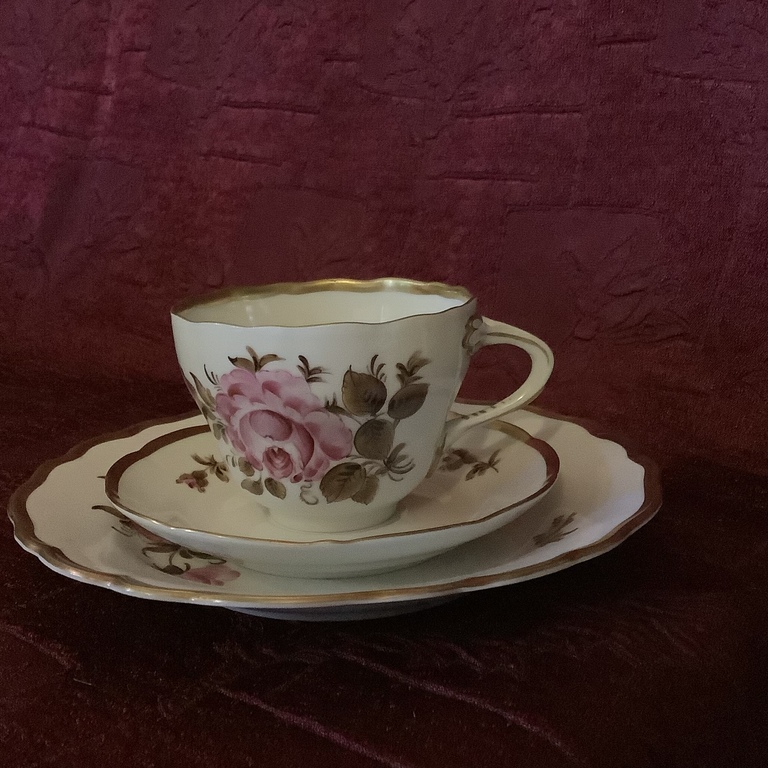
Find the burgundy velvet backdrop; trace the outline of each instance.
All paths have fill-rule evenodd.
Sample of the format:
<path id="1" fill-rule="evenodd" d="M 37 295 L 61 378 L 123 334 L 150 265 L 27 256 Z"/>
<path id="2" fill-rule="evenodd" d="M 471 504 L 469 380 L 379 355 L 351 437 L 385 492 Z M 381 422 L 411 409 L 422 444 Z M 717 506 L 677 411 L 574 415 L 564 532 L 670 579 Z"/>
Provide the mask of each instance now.
<path id="1" fill-rule="evenodd" d="M 254 2 L 250 0 L 79 2 L 19 0 L 0 3 L 0 148 L 0 222 L 3 347 L 78 372 L 139 373 L 177 382 L 166 312 L 177 297 L 226 284 L 390 274 L 466 284 L 479 295 L 484 313 L 535 331 L 549 341 L 557 354 L 557 373 L 541 402 L 570 413 L 607 419 L 628 428 L 656 421 L 660 446 L 684 436 L 686 450 L 766 470 L 768 269 L 768 10 L 751 0 L 583 1 Z M 510 387 L 511 362 L 488 354 L 471 380 L 468 394 L 501 393 Z"/>
<path id="2" fill-rule="evenodd" d="M 42 0 L 0 0 L 0 489 L 3 501 L 41 463 L 84 439 L 145 419 L 192 409 L 173 356 L 168 310 L 177 298 L 229 284 L 390 275 L 462 283 L 478 294 L 484 314 L 524 327 L 550 341 L 557 369 L 539 404 L 589 418 L 638 440 L 664 468 L 665 506 L 658 517 L 614 553 L 548 578 L 472 596 L 430 613 L 353 625 L 292 625 L 201 607 L 134 600 L 54 575 L 13 543 L 7 520 L 0 543 L 0 762 L 24 766 L 173 765 L 540 766 L 761 768 L 766 761 L 768 429 L 768 5 L 752 0 Z M 466 394 L 502 396 L 524 372 L 519 359 L 495 350 L 479 354 Z"/>

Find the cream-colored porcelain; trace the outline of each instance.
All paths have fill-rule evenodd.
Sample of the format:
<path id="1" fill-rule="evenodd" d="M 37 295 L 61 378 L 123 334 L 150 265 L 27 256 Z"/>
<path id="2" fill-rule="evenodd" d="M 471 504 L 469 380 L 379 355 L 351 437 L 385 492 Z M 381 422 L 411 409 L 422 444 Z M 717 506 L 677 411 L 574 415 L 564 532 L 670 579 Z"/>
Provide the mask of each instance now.
<path id="1" fill-rule="evenodd" d="M 470 428 L 484 424 L 531 401 L 543 388 L 552 370 L 552 354 L 546 344 L 521 330 L 475 315 L 476 301 L 465 289 L 436 284 L 386 278 L 374 281 L 337 280 L 226 290 L 201 299 L 189 299 L 172 311 L 172 323 L 177 355 L 188 386 L 219 443 L 219 451 L 235 484 L 268 509 L 276 522 L 288 528 L 325 533 L 368 528 L 393 516 L 397 503 L 413 491 L 427 475 L 444 446 L 450 446 Z M 532 370 L 524 385 L 500 403 L 445 421 L 466 372 L 471 354 L 482 346 L 503 343 L 519 346 L 531 356 Z"/>
<path id="2" fill-rule="evenodd" d="M 83 443 L 58 460 L 47 462 L 13 495 L 8 508 L 18 542 L 50 568 L 70 578 L 141 598 L 230 608 L 259 615 L 292 620 L 340 620 L 392 615 L 424 608 L 468 592 L 507 585 L 558 571 L 613 549 L 654 516 L 662 500 L 658 470 L 651 461 L 570 421 L 523 409 L 508 418 L 534 436 L 550 443 L 560 456 L 560 473 L 555 487 L 539 505 L 497 531 L 423 563 L 381 575 L 347 579 L 293 579 L 233 568 L 229 564 L 158 541 L 119 513 L 105 496 L 103 478 L 111 464 L 154 439 L 200 422 L 197 418 L 142 425 Z"/>
<path id="3" fill-rule="evenodd" d="M 396 514 L 383 523 L 361 531 L 336 533 L 322 539 L 318 534 L 290 530 L 275 524 L 265 508 L 254 504 L 230 480 L 227 464 L 215 462 L 216 442 L 201 417 L 199 426 L 168 433 L 119 460 L 106 474 L 106 492 L 113 504 L 131 519 L 155 535 L 197 551 L 203 551 L 266 573 L 303 578 L 337 578 L 381 573 L 421 562 L 502 527 L 542 499 L 556 481 L 560 460 L 545 442 L 533 439 L 518 427 L 502 422 L 482 426 L 463 436 L 444 456 L 436 471 L 399 504 Z"/>

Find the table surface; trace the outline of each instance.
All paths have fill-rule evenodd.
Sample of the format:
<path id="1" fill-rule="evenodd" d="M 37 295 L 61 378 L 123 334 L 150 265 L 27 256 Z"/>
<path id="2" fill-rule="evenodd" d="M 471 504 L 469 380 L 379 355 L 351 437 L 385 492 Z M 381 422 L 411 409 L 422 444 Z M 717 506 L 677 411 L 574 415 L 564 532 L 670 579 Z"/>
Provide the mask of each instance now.
<path id="1" fill-rule="evenodd" d="M 66 579 L 43 566 L 14 542 L 9 520 L 0 539 L 4 588 L 0 594 L 0 741 L 8 764 L 68 766 L 119 765 L 254 766 L 258 765 L 453 766 L 539 766 L 763 766 L 768 752 L 766 701 L 768 534 L 765 524 L 768 479 L 700 459 L 680 457 L 672 444 L 653 446 L 651 431 L 645 437 L 662 467 L 665 504 L 652 521 L 613 552 L 542 579 L 465 596 L 452 603 L 413 615 L 357 622 L 308 624 L 256 618 L 214 608 L 140 600 Z M 146 398 L 146 381 L 46 376 L 33 368 L 4 378 L 1 427 L 7 452 L 0 477 L 4 501 L 45 460 L 62 454 L 77 442 L 145 419 L 190 410 L 186 393 L 176 383 L 153 382 L 153 398 Z"/>

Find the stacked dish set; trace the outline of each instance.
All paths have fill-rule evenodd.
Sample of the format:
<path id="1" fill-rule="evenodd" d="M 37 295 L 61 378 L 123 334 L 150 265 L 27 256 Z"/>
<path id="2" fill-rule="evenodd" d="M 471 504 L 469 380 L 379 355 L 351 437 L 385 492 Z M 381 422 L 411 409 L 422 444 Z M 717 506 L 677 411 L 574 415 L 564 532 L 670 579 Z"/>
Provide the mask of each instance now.
<path id="1" fill-rule="evenodd" d="M 397 279 L 370 281 L 337 280 L 232 289 L 182 303 L 171 312 L 174 338 L 181 371 L 199 410 L 198 414 L 145 423 L 83 443 L 61 458 L 43 465 L 12 497 L 9 510 L 18 542 L 51 568 L 71 578 L 144 598 L 219 606 L 263 616 L 305 620 L 336 620 L 380 617 L 421 609 L 469 593 L 549 574 L 612 549 L 651 518 L 662 502 L 656 465 L 593 426 L 528 407 L 547 382 L 553 366 L 551 350 L 534 335 L 476 314 L 476 300 L 463 288 Z M 531 372 L 523 386 L 495 405 L 460 403 L 455 399 L 473 354 L 484 345 L 503 343 L 520 347 L 531 357 Z"/>

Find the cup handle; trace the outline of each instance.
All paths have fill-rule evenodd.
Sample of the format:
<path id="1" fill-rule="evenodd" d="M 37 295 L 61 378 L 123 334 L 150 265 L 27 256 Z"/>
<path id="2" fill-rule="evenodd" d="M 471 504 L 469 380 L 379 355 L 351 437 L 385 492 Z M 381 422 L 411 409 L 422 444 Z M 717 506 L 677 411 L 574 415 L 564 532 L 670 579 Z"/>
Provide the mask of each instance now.
<path id="1" fill-rule="evenodd" d="M 520 329 L 492 319 L 475 317 L 468 327 L 468 336 L 465 336 L 465 344 L 472 355 L 481 347 L 499 344 L 511 344 L 524 350 L 531 357 L 532 367 L 527 380 L 514 392 L 494 405 L 485 407 L 473 413 L 456 417 L 446 422 L 444 433 L 444 447 L 445 449 L 469 429 L 505 415 L 528 404 L 542 391 L 552 372 L 554 363 L 553 354 L 548 345 L 538 338 Z"/>

